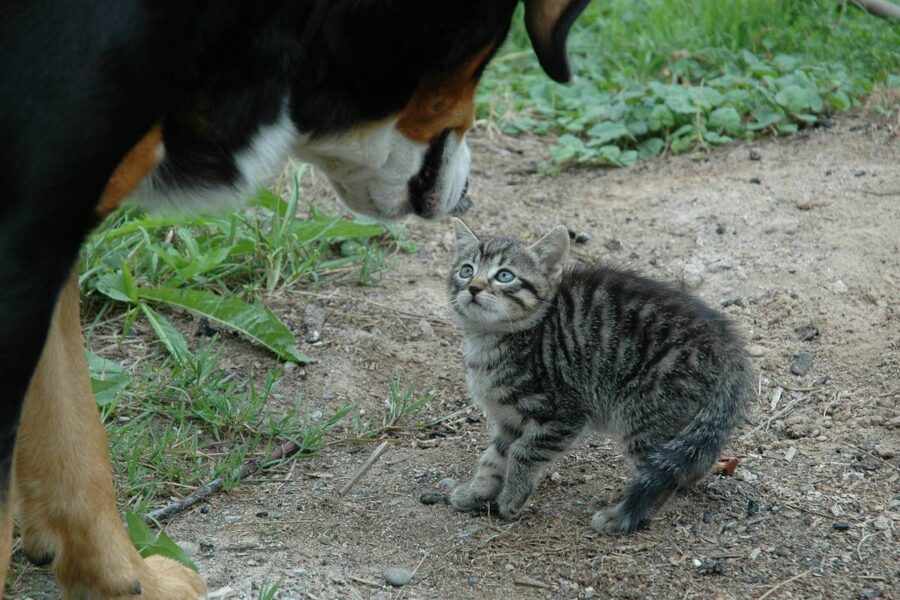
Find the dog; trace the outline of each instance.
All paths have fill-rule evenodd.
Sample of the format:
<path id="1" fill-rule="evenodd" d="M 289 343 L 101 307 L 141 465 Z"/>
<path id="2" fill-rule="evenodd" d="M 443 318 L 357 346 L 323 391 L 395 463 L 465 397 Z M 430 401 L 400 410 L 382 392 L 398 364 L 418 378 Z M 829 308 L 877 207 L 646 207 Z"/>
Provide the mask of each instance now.
<path id="1" fill-rule="evenodd" d="M 131 597 L 180 600 L 204 597 L 205 585 L 195 573 L 161 556 L 142 559 L 127 538 L 116 508 L 107 441 L 92 394 L 83 348 L 75 261 L 81 243 L 98 221 L 132 194 L 145 205 L 158 207 L 225 206 L 267 182 L 290 153 L 316 166 L 327 177 L 342 202 L 352 211 L 387 221 L 411 214 L 436 219 L 458 208 L 466 192 L 470 157 L 464 138 L 474 119 L 474 93 L 483 70 L 506 37 L 519 0 L 219 0 L 5 0 L 0 6 L 0 369 L 4 389 L 0 412 L 0 578 L 8 572 L 14 512 L 24 553 L 33 563 L 52 567 L 64 598 L 92 600 Z M 589 0 L 524 0 L 525 25 L 540 63 L 550 77 L 563 83 L 570 77 L 565 51 L 567 33 Z"/>

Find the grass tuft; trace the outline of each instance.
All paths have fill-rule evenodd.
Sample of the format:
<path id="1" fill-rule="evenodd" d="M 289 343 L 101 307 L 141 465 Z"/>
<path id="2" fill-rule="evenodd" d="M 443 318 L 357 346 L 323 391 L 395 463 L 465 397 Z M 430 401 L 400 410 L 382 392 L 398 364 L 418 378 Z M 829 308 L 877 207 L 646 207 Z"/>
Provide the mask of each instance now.
<path id="1" fill-rule="evenodd" d="M 569 53 L 575 80 L 569 87 L 550 82 L 538 68 L 519 17 L 504 49 L 488 69 L 479 97 L 479 117 L 496 121 L 505 133 L 557 133 L 557 141 L 551 148 L 552 170 L 568 165 L 597 165 L 624 166 L 665 152 L 680 153 L 697 149 L 704 150 L 739 139 L 752 140 L 761 135 L 794 133 L 801 128 L 819 124 L 830 114 L 859 106 L 875 87 L 900 88 L 900 27 L 867 14 L 850 3 L 830 0 L 614 0 L 591 3 L 571 32 Z"/>

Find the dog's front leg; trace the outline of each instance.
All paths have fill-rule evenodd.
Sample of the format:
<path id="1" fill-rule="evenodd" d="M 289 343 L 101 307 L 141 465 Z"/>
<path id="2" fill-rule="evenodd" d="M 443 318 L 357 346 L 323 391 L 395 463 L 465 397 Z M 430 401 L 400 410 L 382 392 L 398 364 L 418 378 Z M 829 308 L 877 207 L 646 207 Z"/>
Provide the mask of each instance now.
<path id="1" fill-rule="evenodd" d="M 52 565 L 65 598 L 92 600 L 128 597 L 139 593 L 143 599 L 185 600 L 203 597 L 204 584 L 193 572 L 172 561 L 158 557 L 144 561 L 130 542 L 117 512 L 107 440 L 92 393 L 80 326 L 77 275 L 74 271 L 59 299 L 44 349 L 27 394 L 15 450 L 14 477 L 16 506 L 25 553 L 35 563 Z"/>

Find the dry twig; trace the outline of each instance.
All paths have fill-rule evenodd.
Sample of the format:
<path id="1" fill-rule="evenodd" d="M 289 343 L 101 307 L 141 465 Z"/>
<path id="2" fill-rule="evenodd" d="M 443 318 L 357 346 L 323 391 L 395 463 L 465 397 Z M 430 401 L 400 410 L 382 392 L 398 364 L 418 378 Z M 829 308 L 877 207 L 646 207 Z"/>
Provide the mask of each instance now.
<path id="1" fill-rule="evenodd" d="M 777 584 L 757 599 L 758 600 L 763 600 L 768 597 L 776 591 L 792 582 L 805 576 L 811 572 L 811 568 L 801 573 L 785 580 Z"/>
<path id="2" fill-rule="evenodd" d="M 218 492 L 223 488 L 225 481 L 224 477 L 218 477 L 181 500 L 171 503 L 166 506 L 147 513 L 145 519 L 152 522 L 165 519 L 200 502 Z M 281 460 L 294 454 L 301 448 L 292 442 L 287 442 L 278 446 L 268 455 L 263 459 L 254 459 L 247 462 L 243 465 L 238 475 L 238 480 L 242 480 L 248 477 L 270 462 Z"/>
<path id="3" fill-rule="evenodd" d="M 372 453 L 366 461 L 353 476 L 349 482 L 339 491 L 339 495 L 342 496 L 346 494 L 357 482 L 372 466 L 389 447 L 389 442 L 385 441 L 380 444 Z"/>

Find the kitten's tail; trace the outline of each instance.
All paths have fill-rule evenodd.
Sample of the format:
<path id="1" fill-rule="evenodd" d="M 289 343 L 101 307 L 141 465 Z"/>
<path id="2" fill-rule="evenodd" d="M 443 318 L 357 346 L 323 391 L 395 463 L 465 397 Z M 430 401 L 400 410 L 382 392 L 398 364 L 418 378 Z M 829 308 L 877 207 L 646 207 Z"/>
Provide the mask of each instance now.
<path id="1" fill-rule="evenodd" d="M 712 398 L 674 438 L 652 453 L 641 467 L 638 477 L 629 487 L 619 508 L 623 523 L 628 531 L 639 527 L 648 514 L 660 505 L 677 489 L 689 486 L 707 474 L 719 457 L 732 432 L 748 416 L 752 386 L 752 369 L 748 359 L 740 355 L 731 369 L 726 369 L 729 375 L 721 377 L 715 384 Z"/>

